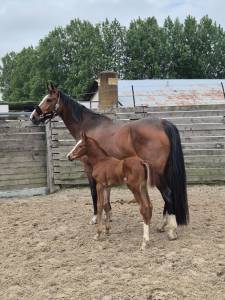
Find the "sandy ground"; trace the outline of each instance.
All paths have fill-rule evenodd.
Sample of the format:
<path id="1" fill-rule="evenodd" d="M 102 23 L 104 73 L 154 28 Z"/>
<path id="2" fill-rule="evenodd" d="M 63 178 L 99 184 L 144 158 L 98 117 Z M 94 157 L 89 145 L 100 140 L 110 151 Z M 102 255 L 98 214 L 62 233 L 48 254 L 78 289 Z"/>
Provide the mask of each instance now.
<path id="1" fill-rule="evenodd" d="M 152 190 L 152 197 L 154 209 L 150 235 L 151 247 L 143 252 L 139 250 L 142 237 L 142 224 L 137 205 L 128 201 L 132 199 L 130 192 L 124 188 L 114 189 L 112 195 L 113 218 L 111 234 L 100 242 L 92 239 L 95 233 L 95 226 L 88 224 L 93 213 L 88 188 L 64 190 L 52 195 L 18 199 L 0 199 L 0 300 L 20 300 L 79 299 L 123 300 L 136 299 L 153 300 L 198 299 L 221 300 L 225 299 L 225 186 L 195 186 L 188 189 L 191 219 L 189 227 L 178 228 L 179 239 L 175 241 L 168 241 L 165 233 L 158 233 L 156 228 L 160 220 L 163 203 L 157 190 Z"/>

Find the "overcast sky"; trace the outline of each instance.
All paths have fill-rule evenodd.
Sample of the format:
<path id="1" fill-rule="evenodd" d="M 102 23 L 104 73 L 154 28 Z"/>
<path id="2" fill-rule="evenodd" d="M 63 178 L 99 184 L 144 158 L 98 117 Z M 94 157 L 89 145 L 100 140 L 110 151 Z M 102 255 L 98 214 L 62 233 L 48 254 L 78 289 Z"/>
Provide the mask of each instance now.
<path id="1" fill-rule="evenodd" d="M 19 51 L 23 48 L 31 45 L 36 46 L 39 40 L 49 33 L 48 32 L 58 26 L 64 26 L 69 23 L 71 19 L 78 18 L 84 20 L 89 20 L 94 24 L 107 18 L 112 19 L 116 18 L 124 25 L 128 25 L 131 20 L 139 17 L 144 18 L 151 16 L 155 16 L 161 26 L 165 17 L 170 16 L 174 19 L 178 16 L 182 22 L 186 16 L 190 14 L 198 19 L 207 14 L 225 29 L 225 0 L 132 0 L 0 0 L 0 58 L 10 51 Z"/>

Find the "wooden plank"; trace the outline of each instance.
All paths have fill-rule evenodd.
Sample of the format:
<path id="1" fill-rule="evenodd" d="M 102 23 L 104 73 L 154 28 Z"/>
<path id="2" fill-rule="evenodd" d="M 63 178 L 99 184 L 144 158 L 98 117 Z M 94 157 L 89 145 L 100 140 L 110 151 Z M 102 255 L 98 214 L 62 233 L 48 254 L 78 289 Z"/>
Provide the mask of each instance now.
<path id="1" fill-rule="evenodd" d="M 54 159 L 53 164 L 55 170 L 55 167 L 62 168 L 68 168 L 66 167 L 77 169 L 77 168 L 79 169 L 83 169 L 83 165 L 82 163 L 78 161 L 74 161 L 72 162 L 66 159 L 64 160 L 55 160 Z"/>
<path id="2" fill-rule="evenodd" d="M 225 168 L 186 168 L 187 177 L 188 176 L 197 176 L 212 175 L 221 176 L 219 175 L 225 176 Z"/>
<path id="3" fill-rule="evenodd" d="M 74 180 L 86 177 L 85 173 L 83 172 L 77 172 L 73 173 L 54 173 L 54 179 L 57 180 Z"/>
<path id="4" fill-rule="evenodd" d="M 0 181 L 2 182 L 14 180 L 26 179 L 33 180 L 42 178 L 46 178 L 46 172 L 36 172 L 38 173 L 29 174 L 31 173 L 21 174 L 8 174 L 8 175 L 6 174 L 0 175 Z"/>
<path id="5" fill-rule="evenodd" d="M 25 167 L 27 170 L 28 171 L 32 168 L 38 168 L 42 167 L 46 168 L 45 156 L 44 155 L 40 161 L 26 161 L 13 162 L 11 158 L 9 158 L 8 162 L 2 163 L 1 159 L 0 158 L 1 169 L 20 169 Z"/>
<path id="6" fill-rule="evenodd" d="M 44 159 L 45 160 L 46 155 L 46 151 L 45 149 L 43 150 L 38 149 L 37 151 L 26 151 L 20 152 L 15 155 L 15 152 L 7 151 L 9 152 L 1 152 L 0 150 L 0 162 L 2 163 L 19 162 L 41 161 Z"/>
<path id="7" fill-rule="evenodd" d="M 197 131 L 218 130 L 225 130 L 225 124 L 215 123 L 207 124 L 209 123 L 201 123 L 197 124 L 178 124 L 177 126 L 178 130 L 185 131 Z"/>
<path id="8" fill-rule="evenodd" d="M 10 140 L 4 140 L 0 141 L 0 150 L 8 150 L 10 149 L 11 151 L 15 149 L 17 151 L 28 149 L 32 149 L 36 148 L 41 149 L 45 149 L 46 147 L 46 141 L 44 140 L 37 140 L 33 139 L 29 140 L 24 139 L 22 140 L 16 140 L 18 141 Z"/>
<path id="9" fill-rule="evenodd" d="M 30 188 L 16 189 L 8 191 L 0 191 L 0 197 L 3 198 L 20 197 L 28 197 L 32 196 L 43 195 L 47 194 L 47 188 L 45 187 L 40 187 L 36 188 Z"/>
<path id="10" fill-rule="evenodd" d="M 216 184 L 221 183 L 219 184 L 224 184 L 225 182 L 224 176 L 209 175 L 206 175 L 202 176 L 188 176 L 187 179 L 187 183 L 190 184 Z"/>
<path id="11" fill-rule="evenodd" d="M 5 181 L 1 181 L 0 179 L 0 190 L 8 190 L 9 188 L 10 187 L 14 187 L 12 188 L 18 187 L 19 189 L 20 185 L 22 187 L 33 187 L 37 186 L 37 183 L 40 186 L 46 186 L 46 176 L 42 178 L 35 178 L 17 179 L 12 179 Z"/>
<path id="12" fill-rule="evenodd" d="M 201 143 L 206 142 L 204 143 L 211 142 L 219 143 L 221 142 L 225 142 L 225 136 L 191 136 L 187 137 L 181 136 L 181 139 L 182 143 L 189 143 L 187 142 L 194 143 L 199 142 Z"/>
<path id="13" fill-rule="evenodd" d="M 37 126 L 35 127 L 26 127 L 22 128 L 14 127 L 16 128 L 11 127 L 7 128 L 8 127 L 1 127 L 0 130 L 1 134 L 11 134 L 13 132 L 14 134 L 19 133 L 31 133 L 33 134 L 35 132 L 44 132 L 44 128 L 42 127 Z"/>
<path id="14" fill-rule="evenodd" d="M 16 153 L 20 152 L 39 151 L 46 151 L 46 145 L 22 145 L 14 148 L 10 148 L 10 152 L 11 152 L 13 156 L 14 154 L 13 155 L 14 151 Z M 9 148 L 7 147 L 2 146 L 0 149 L 0 151 L 2 154 L 5 153 L 9 153 Z"/>
<path id="15" fill-rule="evenodd" d="M 10 132 L 12 131 L 5 133 L 1 133 L 0 140 L 4 139 L 11 140 L 20 140 L 25 138 L 30 139 L 28 138 L 35 139 L 41 139 L 45 140 L 45 132 L 21 132 L 15 133 L 14 131 Z"/>
<path id="16" fill-rule="evenodd" d="M 0 128 L 23 128 L 27 127 L 32 128 L 34 128 L 38 125 L 34 125 L 30 120 L 1 120 L 0 118 Z M 44 125 L 40 124 L 39 127 L 44 127 Z"/>
<path id="17" fill-rule="evenodd" d="M 83 179 L 69 180 L 63 180 L 57 179 L 55 180 L 55 184 L 62 185 L 69 185 L 73 186 L 80 185 L 88 185 L 88 181 L 87 178 L 81 178 Z"/>
<path id="18" fill-rule="evenodd" d="M 225 149 L 212 149 L 214 150 L 208 149 L 185 149 L 183 150 L 184 156 L 193 155 L 206 155 L 210 156 L 215 155 L 225 155 Z"/>
<path id="19" fill-rule="evenodd" d="M 46 166 L 38 166 L 32 167 L 24 165 L 23 167 L 13 167 L 13 166 L 10 168 L 2 168 L 2 166 L 1 165 L 0 172 L 0 178 L 1 180 L 1 175 L 21 175 L 26 174 L 26 176 L 33 176 L 33 174 L 45 174 L 46 172 Z"/>
<path id="20" fill-rule="evenodd" d="M 64 140 L 52 141 L 52 147 L 55 148 L 62 146 L 67 146 L 71 147 L 71 150 L 73 146 L 74 147 L 76 143 L 76 141 L 71 139 L 72 140 Z"/>
<path id="21" fill-rule="evenodd" d="M 201 142 L 197 143 L 199 142 L 192 143 L 188 142 L 190 143 L 182 143 L 183 150 L 184 149 L 224 149 L 225 147 L 225 142 L 211 142 L 213 143 L 207 142 L 208 143 Z"/>
<path id="22" fill-rule="evenodd" d="M 216 129 L 210 130 L 212 129 L 206 130 L 197 130 L 197 129 L 193 131 L 191 130 L 187 130 L 188 129 L 184 130 L 179 130 L 181 138 L 182 139 L 189 137 L 198 136 L 225 136 L 225 131 L 224 129 L 218 130 L 220 129 Z"/>

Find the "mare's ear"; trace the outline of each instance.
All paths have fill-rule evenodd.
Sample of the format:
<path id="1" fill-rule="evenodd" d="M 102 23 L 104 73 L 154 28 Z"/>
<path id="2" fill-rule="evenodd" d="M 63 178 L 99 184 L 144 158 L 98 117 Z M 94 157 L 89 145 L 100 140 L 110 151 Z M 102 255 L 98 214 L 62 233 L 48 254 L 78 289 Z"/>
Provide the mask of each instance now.
<path id="1" fill-rule="evenodd" d="M 47 84 L 47 89 L 49 94 L 54 93 L 52 92 L 57 92 L 58 91 L 56 87 L 54 86 L 52 82 L 48 83 Z"/>

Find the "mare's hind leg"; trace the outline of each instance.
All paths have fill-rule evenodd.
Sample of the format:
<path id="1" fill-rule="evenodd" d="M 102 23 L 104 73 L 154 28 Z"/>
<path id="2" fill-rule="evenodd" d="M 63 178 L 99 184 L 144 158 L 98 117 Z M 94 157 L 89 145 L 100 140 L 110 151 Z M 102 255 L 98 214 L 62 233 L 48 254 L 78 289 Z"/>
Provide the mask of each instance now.
<path id="1" fill-rule="evenodd" d="M 177 239 L 177 225 L 174 207 L 172 195 L 172 193 L 170 189 L 164 181 L 162 185 L 162 179 L 158 188 L 165 202 L 163 214 L 163 222 L 161 226 L 159 227 L 159 231 L 162 232 L 166 229 L 164 228 L 167 227 L 168 228 L 167 233 L 169 240 L 173 240 Z"/>

